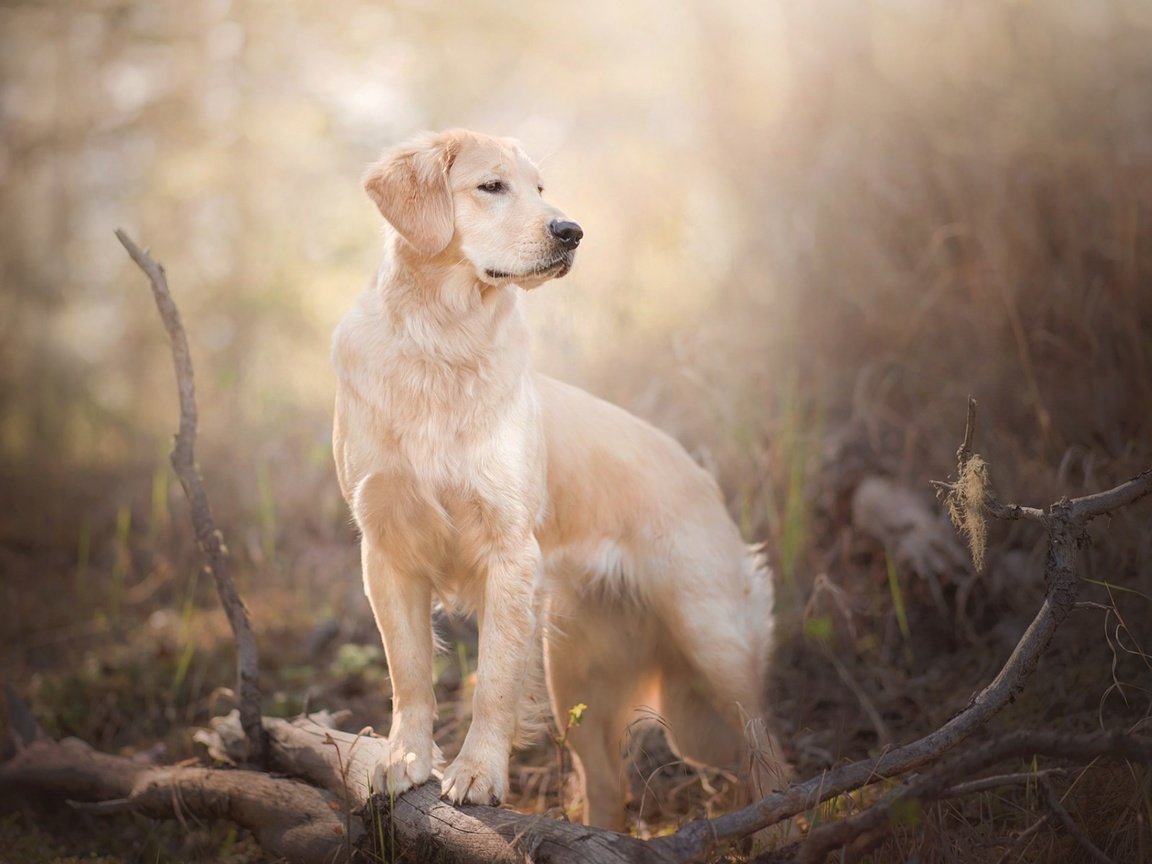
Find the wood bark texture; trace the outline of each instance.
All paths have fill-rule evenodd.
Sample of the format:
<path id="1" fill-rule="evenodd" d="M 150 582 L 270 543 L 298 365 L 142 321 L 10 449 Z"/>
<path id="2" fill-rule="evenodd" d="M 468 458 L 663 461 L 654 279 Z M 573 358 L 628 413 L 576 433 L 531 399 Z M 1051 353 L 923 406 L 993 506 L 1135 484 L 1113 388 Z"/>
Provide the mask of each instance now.
<path id="1" fill-rule="evenodd" d="M 337 796 L 295 779 L 279 778 L 257 771 L 147 765 L 99 752 L 77 739 L 54 740 L 39 736 L 21 747 L 14 758 L 0 766 L 0 785 L 31 790 L 67 798 L 74 807 L 99 814 L 130 811 L 160 819 L 227 819 L 251 831 L 263 848 L 296 864 L 325 864 L 348 859 L 347 853 L 362 837 L 361 821 L 344 819 Z"/>
<path id="2" fill-rule="evenodd" d="M 169 459 L 189 502 L 191 518 L 198 546 L 205 557 L 237 644 L 237 699 L 248 743 L 248 752 L 244 760 L 258 767 L 264 767 L 265 751 L 261 722 L 258 652 L 248 610 L 236 589 L 228 568 L 227 551 L 221 532 L 217 529 L 194 455 L 198 418 L 195 396 L 194 372 L 188 342 L 179 311 L 169 289 L 164 267 L 136 244 L 123 230 L 117 228 L 116 235 L 132 259 L 148 278 L 157 308 L 170 340 L 180 403 L 179 430 Z"/>
<path id="3" fill-rule="evenodd" d="M 672 860 L 650 844 L 622 834 L 563 821 L 541 815 L 524 815 L 510 810 L 474 805 L 455 806 L 441 799 L 438 779 L 409 791 L 392 802 L 371 794 L 370 781 L 376 763 L 389 752 L 387 738 L 343 732 L 328 727 L 322 714 L 291 720 L 265 718 L 271 768 L 341 793 L 348 805 L 365 815 L 369 833 L 386 860 L 436 861 L 448 864 L 474 864 L 478 862 L 534 862 L 538 864 L 576 864 L 581 861 L 602 864 L 667 864 Z M 213 723 L 219 746 L 225 755 L 237 755 L 242 736 L 236 712 Z M 363 810 L 371 803 L 378 807 L 375 812 Z"/>

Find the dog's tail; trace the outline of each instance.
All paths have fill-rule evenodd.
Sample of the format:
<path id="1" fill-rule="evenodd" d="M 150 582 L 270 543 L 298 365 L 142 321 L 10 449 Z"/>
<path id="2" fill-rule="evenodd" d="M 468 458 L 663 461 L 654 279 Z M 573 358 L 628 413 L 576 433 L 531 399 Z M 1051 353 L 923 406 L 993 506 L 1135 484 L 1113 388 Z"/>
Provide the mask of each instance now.
<path id="1" fill-rule="evenodd" d="M 747 601 L 744 608 L 753 632 L 761 633 L 765 644 L 765 650 L 770 653 L 773 641 L 774 603 L 774 575 L 768 561 L 765 543 L 747 544 L 747 554 L 744 561 L 745 594 Z"/>

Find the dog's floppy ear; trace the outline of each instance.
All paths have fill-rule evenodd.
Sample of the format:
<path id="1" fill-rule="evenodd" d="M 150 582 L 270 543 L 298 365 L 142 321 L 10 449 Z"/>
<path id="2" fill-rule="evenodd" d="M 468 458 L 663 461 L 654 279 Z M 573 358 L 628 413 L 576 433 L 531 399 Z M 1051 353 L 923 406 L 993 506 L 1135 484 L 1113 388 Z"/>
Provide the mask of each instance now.
<path id="1" fill-rule="evenodd" d="M 386 151 L 380 160 L 369 168 L 364 177 L 363 186 L 384 217 L 408 243 L 421 253 L 430 256 L 438 254 L 449 244 L 454 232 L 454 215 L 448 173 L 459 147 L 457 137 L 447 134 L 425 134 L 419 138 Z"/>

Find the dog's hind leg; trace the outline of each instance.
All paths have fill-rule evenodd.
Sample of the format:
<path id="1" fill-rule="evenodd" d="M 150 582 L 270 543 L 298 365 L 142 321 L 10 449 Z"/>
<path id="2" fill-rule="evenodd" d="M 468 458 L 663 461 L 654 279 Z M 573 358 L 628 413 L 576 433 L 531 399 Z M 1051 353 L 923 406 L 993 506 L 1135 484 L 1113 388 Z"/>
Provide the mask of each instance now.
<path id="1" fill-rule="evenodd" d="M 768 724 L 765 698 L 771 651 L 772 623 L 772 594 L 769 576 L 741 544 L 718 560 L 728 562 L 728 571 L 721 565 L 712 569 L 714 581 L 707 591 L 699 591 L 700 580 L 675 569 L 668 572 L 668 581 L 681 589 L 664 593 L 661 618 L 668 634 L 664 642 L 677 647 L 660 659 L 660 709 L 670 728 L 670 736 L 678 753 L 688 760 L 735 772 L 746 784 L 746 801 L 787 785 L 791 770 Z"/>
<path id="2" fill-rule="evenodd" d="M 545 665 L 554 716 L 562 735 L 567 724 L 567 742 L 572 754 L 583 802 L 584 823 L 614 830 L 623 830 L 628 787 L 623 754 L 627 743 L 628 725 L 634 715 L 640 685 L 645 679 L 644 669 L 636 667 L 639 661 L 620 637 L 628 630 L 628 622 L 621 616 L 597 604 L 595 609 L 580 607 L 564 619 L 562 632 L 551 626 L 545 636 Z M 586 705 L 579 723 L 569 723 L 570 709 L 579 704 Z"/>
<path id="3" fill-rule="evenodd" d="M 735 789 L 734 806 L 743 806 L 786 787 L 791 778 L 791 769 L 766 721 L 756 687 L 737 697 L 735 682 L 725 675 L 723 681 L 708 680 L 682 658 L 668 658 L 662 671 L 658 706 L 667 726 L 668 743 L 678 755 L 689 763 L 714 767 L 735 775 L 739 782 Z M 755 834 L 748 849 L 776 849 L 789 837 L 790 823 L 786 822 Z M 728 689 L 726 697 L 719 696 L 715 689 L 718 685 Z"/>
<path id="4" fill-rule="evenodd" d="M 733 693 L 731 678 L 719 683 L 730 690 L 724 697 L 717 694 L 714 683 L 690 668 L 685 660 L 666 662 L 660 681 L 659 712 L 666 722 L 669 742 L 675 752 L 690 763 L 718 768 L 740 777 L 744 787 L 739 803 L 747 803 L 785 785 L 790 775 L 787 763 L 778 743 L 765 722 L 763 703 L 753 690 L 739 696 Z"/>

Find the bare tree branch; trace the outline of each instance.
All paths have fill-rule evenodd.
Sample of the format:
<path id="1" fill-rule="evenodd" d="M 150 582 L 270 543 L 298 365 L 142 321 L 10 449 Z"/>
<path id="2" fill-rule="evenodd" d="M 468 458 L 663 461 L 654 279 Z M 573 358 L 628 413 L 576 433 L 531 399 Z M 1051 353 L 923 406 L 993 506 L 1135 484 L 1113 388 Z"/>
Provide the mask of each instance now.
<path id="1" fill-rule="evenodd" d="M 343 790 L 348 808 L 362 811 L 370 821 L 384 820 L 387 848 L 377 851 L 390 860 L 455 862 L 461 864 L 501 861 L 530 861 L 536 864 L 669 864 L 676 862 L 648 843 L 623 834 L 538 815 L 525 815 L 501 808 L 473 805 L 453 805 L 441 799 L 439 784 L 435 780 L 415 788 L 391 801 L 374 794 L 369 784 L 376 763 L 388 753 L 388 739 L 368 734 L 353 734 L 332 729 L 308 716 L 291 721 L 265 717 L 272 768 L 332 790 Z M 213 726 L 220 739 L 214 744 L 228 752 L 238 739 L 235 715 L 214 721 Z"/>
<path id="2" fill-rule="evenodd" d="M 1064 775 L 1066 772 L 1062 767 L 1030 772 L 1024 772 L 991 776 L 960 783 L 946 790 L 938 796 L 940 800 L 962 797 L 1011 785 L 1026 785 L 1035 783 L 1041 778 Z"/>
<path id="3" fill-rule="evenodd" d="M 898 776 L 935 761 L 986 723 L 1021 691 L 1059 625 L 1068 614 L 1074 601 L 1077 584 L 1071 568 L 1056 568 L 1048 594 L 1035 618 L 995 679 L 971 699 L 967 707 L 941 727 L 916 741 L 889 751 L 878 757 L 858 761 L 830 771 L 767 797 L 755 804 L 712 820 L 697 820 L 686 825 L 673 835 L 651 841 L 656 845 L 668 847 L 673 858 L 686 862 L 704 861 L 719 844 L 733 841 L 792 816 L 835 796 L 885 778 Z"/>
<path id="4" fill-rule="evenodd" d="M 1044 791 L 1047 804 L 1068 833 L 1072 836 L 1091 858 L 1101 864 L 1117 864 L 1094 844 L 1089 839 L 1075 822 L 1063 805 L 1048 779 L 1042 779 L 1040 785 Z"/>
<path id="5" fill-rule="evenodd" d="M 154 818 L 225 818 L 251 830 L 264 848 L 297 864 L 327 864 L 349 860 L 348 853 L 362 833 L 360 820 L 351 822 L 351 836 L 334 795 L 293 779 L 277 778 L 255 771 L 153 766 L 98 752 L 76 738 L 58 742 L 41 735 L 20 750 L 14 758 L 0 766 L 0 786 L 36 790 L 81 801 L 77 808 L 97 814 L 133 811 Z"/>
<path id="6" fill-rule="evenodd" d="M 1152 468 L 1149 468 L 1120 485 L 1104 492 L 1079 498 L 1070 502 L 1073 517 L 1084 522 L 1131 504 L 1152 493 Z"/>
<path id="7" fill-rule="evenodd" d="M 973 448 L 976 424 L 976 413 L 977 403 L 974 397 L 969 394 L 967 405 L 967 411 L 964 437 L 961 445 L 956 454 L 958 464 L 962 470 L 974 453 Z"/>
<path id="8" fill-rule="evenodd" d="M 1005 521 L 1024 520 L 1044 524 L 1045 514 L 1043 510 L 1039 508 L 1010 504 L 1003 504 L 990 494 L 985 496 L 984 505 L 991 516 Z"/>
<path id="9" fill-rule="evenodd" d="M 187 339 L 178 309 L 170 293 L 164 268 L 122 230 L 117 228 L 115 234 L 133 260 L 148 277 L 159 313 L 169 337 L 179 393 L 180 409 L 179 427 L 170 459 L 188 500 L 197 543 L 205 557 L 237 643 L 237 695 L 242 723 L 248 740 L 247 762 L 263 767 L 267 750 L 261 720 L 258 652 L 247 609 L 239 595 L 227 568 L 227 549 L 215 524 L 194 456 L 194 447 L 197 430 L 197 414 L 193 368 Z"/>
<path id="10" fill-rule="evenodd" d="M 291 776 L 279 777 L 255 771 L 175 766 L 154 766 L 98 752 L 77 738 L 57 742 L 47 737 L 34 723 L 17 732 L 21 714 L 32 717 L 15 693 L 9 690 L 10 733 L 17 747 L 16 757 L 0 765 L 0 789 L 30 789 L 65 797 L 74 808 L 95 815 L 129 812 L 185 822 L 185 817 L 228 819 L 251 830 L 263 847 L 293 864 L 340 864 L 360 860 L 435 861 L 445 864 L 484 864 L 527 861 L 546 864 L 676 864 L 640 839 L 540 815 L 526 815 L 495 807 L 451 804 L 441 799 L 438 782 L 427 783 L 391 800 L 373 794 L 370 784 L 375 764 L 388 753 L 389 742 L 368 732 L 353 734 L 329 728 L 327 715 L 313 715 L 291 721 L 265 717 L 271 769 Z M 214 730 L 196 735 L 216 755 L 232 759 L 243 755 L 248 745 L 237 712 L 213 722 Z"/>
<path id="11" fill-rule="evenodd" d="M 1048 510 L 999 504 L 989 492 L 984 504 L 992 515 L 1007 519 L 1025 518 L 1042 524 L 1050 535 L 1045 567 L 1046 594 L 1041 607 L 996 677 L 945 725 L 917 740 L 876 757 L 851 763 L 775 793 L 748 807 L 713 819 L 692 821 L 674 834 L 651 841 L 677 861 L 704 862 L 717 846 L 749 835 L 840 794 L 885 778 L 897 777 L 940 760 L 942 756 L 982 726 L 1022 691 L 1057 629 L 1076 605 L 1079 583 L 1075 574 L 1076 555 L 1086 539 L 1085 524 L 1092 518 L 1135 501 L 1152 491 L 1152 468 L 1109 492 L 1054 504 Z M 963 465 L 975 455 L 971 445 L 975 427 L 975 401 L 970 399 L 964 441 L 957 454 Z"/>
<path id="12" fill-rule="evenodd" d="M 1119 758 L 1152 765 L 1152 738 L 1114 733 L 1098 733 L 1077 736 L 1042 732 L 1018 732 L 970 749 L 893 789 L 866 811 L 815 829 L 801 846 L 799 864 L 821 864 L 831 852 L 890 823 L 894 808 L 900 803 L 913 800 L 922 802 L 937 800 L 960 778 L 968 776 L 1006 759 L 1039 755 L 1085 761 L 1102 757 Z"/>

